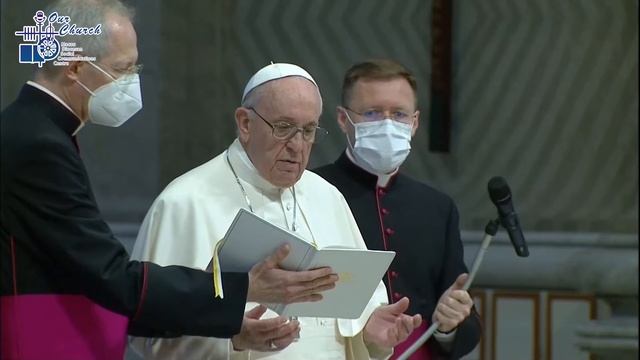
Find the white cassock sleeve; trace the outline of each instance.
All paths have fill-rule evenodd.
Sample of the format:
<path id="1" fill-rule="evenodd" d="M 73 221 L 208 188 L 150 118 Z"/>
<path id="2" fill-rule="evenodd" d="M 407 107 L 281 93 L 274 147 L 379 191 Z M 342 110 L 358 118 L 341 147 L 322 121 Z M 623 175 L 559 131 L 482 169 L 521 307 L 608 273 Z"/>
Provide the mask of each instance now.
<path id="1" fill-rule="evenodd" d="M 141 226 L 131 257 L 136 260 L 151 261 L 163 266 L 170 265 L 181 265 L 205 270 L 212 253 L 212 245 L 217 239 L 208 241 L 204 219 L 196 212 L 192 202 L 183 198 L 178 201 L 172 201 L 172 195 L 161 194 L 149 210 Z M 227 339 L 187 336 L 183 336 L 175 338 L 152 338 L 130 337 L 129 342 L 132 349 L 146 360 L 193 359 L 230 359 L 232 351 L 231 342 Z"/>

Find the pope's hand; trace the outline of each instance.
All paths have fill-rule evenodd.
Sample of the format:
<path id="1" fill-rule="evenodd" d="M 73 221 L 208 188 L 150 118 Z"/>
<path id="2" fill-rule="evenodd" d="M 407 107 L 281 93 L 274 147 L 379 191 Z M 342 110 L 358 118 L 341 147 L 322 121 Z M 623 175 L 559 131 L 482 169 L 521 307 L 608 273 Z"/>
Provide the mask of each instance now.
<path id="1" fill-rule="evenodd" d="M 279 351 L 285 348 L 291 344 L 299 335 L 300 328 L 297 320 L 288 321 L 286 317 L 279 317 L 261 320 L 260 317 L 266 312 L 267 308 L 263 305 L 259 305 L 246 312 L 243 321 L 240 333 L 232 337 L 231 341 L 235 350 Z"/>
<path id="2" fill-rule="evenodd" d="M 322 300 L 321 292 L 334 288 L 338 277 L 329 267 L 325 267 L 306 271 L 289 271 L 281 269 L 279 265 L 289 253 L 290 249 L 289 245 L 284 245 L 262 262 L 254 266 L 249 273 L 249 286 L 247 298 L 247 302 L 270 303 L 292 303 L 314 301 Z"/>
<path id="3" fill-rule="evenodd" d="M 468 292 L 462 289 L 469 275 L 463 272 L 456 280 L 441 296 L 431 319 L 439 322 L 438 330 L 442 332 L 449 332 L 455 329 L 464 319 L 470 315 L 473 304 L 473 302 Z"/>
<path id="4" fill-rule="evenodd" d="M 411 334 L 415 328 L 419 327 L 422 321 L 421 315 L 417 314 L 412 316 L 404 314 L 409 305 L 409 299 L 405 297 L 395 303 L 378 307 L 373 313 L 365 326 L 364 333 L 364 339 L 366 344 L 374 344 L 385 348 L 393 347 L 405 340 Z"/>

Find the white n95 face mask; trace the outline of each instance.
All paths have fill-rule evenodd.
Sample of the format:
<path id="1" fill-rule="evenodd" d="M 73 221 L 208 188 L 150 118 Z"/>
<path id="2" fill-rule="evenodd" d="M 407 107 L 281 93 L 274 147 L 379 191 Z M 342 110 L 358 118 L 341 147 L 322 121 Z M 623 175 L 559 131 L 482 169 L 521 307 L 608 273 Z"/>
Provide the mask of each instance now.
<path id="1" fill-rule="evenodd" d="M 385 119 L 380 121 L 353 123 L 348 114 L 345 112 L 350 123 L 354 126 L 355 132 L 355 143 L 351 146 L 355 160 L 367 170 L 379 174 L 384 174 L 392 172 L 402 164 L 408 155 L 411 148 L 410 144 L 413 126 L 390 119 Z"/>
<path id="2" fill-rule="evenodd" d="M 93 66 L 100 71 L 113 80 L 113 81 L 100 87 L 94 91 L 89 90 L 85 85 L 76 80 L 83 88 L 91 94 L 88 105 L 89 109 L 89 121 L 94 124 L 112 127 L 118 127 L 124 123 L 135 114 L 142 109 L 142 101 L 139 74 L 128 74 L 115 79 L 105 71 L 93 63 L 89 62 Z"/>

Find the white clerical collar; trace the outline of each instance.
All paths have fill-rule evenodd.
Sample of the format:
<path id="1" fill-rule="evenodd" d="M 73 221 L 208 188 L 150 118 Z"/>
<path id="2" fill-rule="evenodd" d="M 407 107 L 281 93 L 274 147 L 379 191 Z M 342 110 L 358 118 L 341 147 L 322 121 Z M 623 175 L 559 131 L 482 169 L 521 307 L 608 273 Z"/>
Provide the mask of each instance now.
<path id="1" fill-rule="evenodd" d="M 272 184 L 261 176 L 251 161 L 239 140 L 237 137 L 228 149 L 229 155 L 229 160 L 239 178 L 267 193 L 272 194 L 280 194 L 283 189 Z"/>
<path id="2" fill-rule="evenodd" d="M 353 155 L 352 156 L 351 149 L 347 146 L 346 154 L 350 161 L 363 170 L 376 176 L 377 178 L 377 187 L 386 187 L 393 176 L 397 174 L 399 167 L 390 173 L 386 174 L 379 174 L 371 171 L 364 166 L 358 163 Z"/>
<path id="3" fill-rule="evenodd" d="M 66 104 L 63 100 L 50 90 L 40 84 L 37 83 L 33 81 L 29 80 L 26 84 L 36 88 L 44 92 L 59 102 L 73 114 L 78 118 L 80 123 L 78 127 L 72 134 L 72 136 L 75 136 L 78 131 L 85 125 L 85 122 L 80 120 L 80 118 L 71 108 L 68 104 Z"/>

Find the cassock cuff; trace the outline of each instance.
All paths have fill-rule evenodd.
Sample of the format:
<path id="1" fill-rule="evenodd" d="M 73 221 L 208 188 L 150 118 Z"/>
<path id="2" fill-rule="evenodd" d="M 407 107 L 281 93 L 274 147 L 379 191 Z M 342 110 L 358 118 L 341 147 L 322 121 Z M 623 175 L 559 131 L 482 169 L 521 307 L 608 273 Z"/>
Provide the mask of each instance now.
<path id="1" fill-rule="evenodd" d="M 443 333 L 439 331 L 438 332 L 437 328 L 433 335 L 436 340 L 442 345 L 446 346 L 447 345 L 452 344 L 455 339 L 455 336 L 457 332 L 457 328 L 448 333 Z"/>

